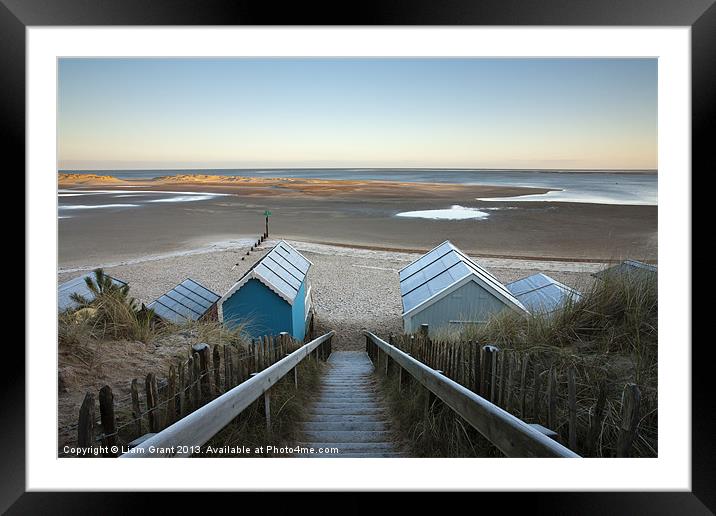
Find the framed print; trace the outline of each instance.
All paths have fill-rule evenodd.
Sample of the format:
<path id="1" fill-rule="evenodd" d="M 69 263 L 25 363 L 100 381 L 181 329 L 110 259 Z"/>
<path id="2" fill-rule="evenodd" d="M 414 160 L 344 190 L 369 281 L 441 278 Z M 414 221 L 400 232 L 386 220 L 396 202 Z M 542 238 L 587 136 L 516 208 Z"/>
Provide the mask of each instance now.
<path id="1" fill-rule="evenodd" d="M 7 387 L 3 509 L 22 514 L 61 498 L 66 510 L 125 506 L 121 492 L 106 498 L 81 495 L 81 491 L 523 491 L 527 508 L 558 496 L 561 512 L 707 512 L 714 509 L 711 413 L 704 348 L 691 345 L 692 180 L 709 156 L 708 128 L 713 125 L 715 7 L 709 2 L 625 3 L 614 9 L 600 2 L 568 5 L 545 2 L 538 11 L 509 3 L 450 2 L 443 6 L 366 6 L 352 19 L 314 8 L 270 12 L 254 3 L 203 5 L 151 2 L 148 7 L 5 1 L 2 7 L 3 133 L 26 175 L 26 362 Z"/>

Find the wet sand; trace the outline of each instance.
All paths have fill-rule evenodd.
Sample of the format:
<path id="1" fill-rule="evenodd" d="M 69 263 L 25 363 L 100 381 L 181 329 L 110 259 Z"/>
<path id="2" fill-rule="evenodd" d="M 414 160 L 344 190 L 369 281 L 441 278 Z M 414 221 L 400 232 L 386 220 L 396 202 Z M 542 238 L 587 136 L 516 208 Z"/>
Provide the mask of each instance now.
<path id="1" fill-rule="evenodd" d="M 179 203 L 160 203 L 135 209 L 112 209 L 90 210 L 91 214 L 59 220 L 59 265 L 61 269 L 119 262 L 143 256 L 196 248 L 217 241 L 257 237 L 264 229 L 263 210 L 271 209 L 270 236 L 309 242 L 401 250 L 426 251 L 447 238 L 474 256 L 604 261 L 628 257 L 649 260 L 657 259 L 657 207 L 547 202 L 479 201 L 475 199 L 544 193 L 545 189 L 512 187 L 376 181 L 348 181 L 282 178 L 233 178 L 229 180 L 176 178 L 136 181 L 94 179 L 87 182 L 86 176 L 81 184 L 69 177 L 60 183 L 61 188 L 85 188 L 119 189 L 132 187 L 151 190 L 224 193 L 229 195 L 202 201 Z M 435 220 L 395 217 L 399 212 L 448 208 L 451 204 L 489 210 L 486 220 Z"/>

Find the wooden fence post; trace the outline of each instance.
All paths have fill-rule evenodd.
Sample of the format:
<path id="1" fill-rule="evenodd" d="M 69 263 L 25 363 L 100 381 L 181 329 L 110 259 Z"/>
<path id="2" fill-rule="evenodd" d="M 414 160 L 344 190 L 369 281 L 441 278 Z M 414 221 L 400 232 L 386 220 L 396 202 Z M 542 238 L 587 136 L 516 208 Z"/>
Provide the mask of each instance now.
<path id="1" fill-rule="evenodd" d="M 508 375 L 504 403 L 504 409 L 509 412 L 511 403 L 512 393 L 512 386 L 513 382 L 514 370 L 516 366 L 516 358 L 512 352 L 509 356 Z"/>
<path id="2" fill-rule="evenodd" d="M 527 374 L 529 362 L 529 355 L 525 354 L 522 361 L 521 379 L 520 386 L 520 418 L 524 420 L 526 417 L 526 393 L 527 387 L 526 383 L 527 379 Z"/>
<path id="3" fill-rule="evenodd" d="M 421 324 L 419 330 L 419 335 L 423 338 L 427 340 L 428 339 L 429 329 L 429 325 L 427 324 Z"/>
<path id="4" fill-rule="evenodd" d="M 146 402 L 149 426 L 149 432 L 159 432 L 159 420 L 157 410 L 158 392 L 155 374 L 150 372 L 146 377 L 145 382 L 145 386 Z"/>
<path id="5" fill-rule="evenodd" d="M 539 422 L 540 393 L 541 389 L 541 374 L 538 370 L 537 365 L 535 362 L 534 373 L 534 382 L 533 401 L 532 414 L 534 422 Z"/>
<path id="6" fill-rule="evenodd" d="M 186 406 L 186 413 L 189 413 L 197 408 L 196 401 L 194 394 L 194 357 L 190 355 L 187 361 L 186 380 L 186 385 L 185 394 L 187 403 Z"/>
<path id="7" fill-rule="evenodd" d="M 90 447 L 94 446 L 95 438 L 94 428 L 95 420 L 95 397 L 91 392 L 87 392 L 80 408 L 78 424 L 78 447 Z"/>
<path id="8" fill-rule="evenodd" d="M 497 400 L 498 406 L 504 407 L 504 399 L 506 383 L 505 372 L 505 364 L 508 358 L 506 353 L 502 352 L 500 355 L 499 381 L 499 394 Z"/>
<path id="9" fill-rule="evenodd" d="M 629 453 L 637 433 L 637 427 L 639 419 L 640 403 L 641 394 L 637 384 L 629 383 L 625 385 L 622 398 L 621 422 L 617 445 L 617 457 L 628 457 Z"/>
<path id="10" fill-rule="evenodd" d="M 289 336 L 288 332 L 282 332 L 280 333 L 280 337 L 281 347 L 282 353 L 280 357 L 281 359 L 290 354 L 291 352 L 289 349 Z"/>
<path id="11" fill-rule="evenodd" d="M 473 377 L 474 381 L 473 392 L 480 394 L 481 382 L 482 382 L 481 375 L 481 349 L 478 344 L 470 341 L 469 345 L 473 348 Z"/>
<path id="12" fill-rule="evenodd" d="M 552 368 L 549 372 L 549 377 L 547 391 L 548 389 L 548 410 L 547 425 L 550 430 L 555 430 L 557 423 L 557 378 L 556 369 Z"/>
<path id="13" fill-rule="evenodd" d="M 482 348 L 483 350 L 483 383 L 481 391 L 481 396 L 484 398 L 494 402 L 494 397 L 496 369 L 496 361 L 499 348 L 492 345 L 487 345 Z"/>
<path id="14" fill-rule="evenodd" d="M 576 432 L 576 426 L 577 422 L 576 417 L 576 396 L 575 373 L 574 365 L 568 368 L 568 401 L 569 423 L 569 447 L 571 450 L 576 452 L 577 439 Z"/>
<path id="15" fill-rule="evenodd" d="M 599 382 L 597 400 L 593 410 L 590 416 L 590 425 L 587 438 L 585 455 L 590 456 L 594 456 L 596 451 L 598 448 L 599 432 L 601 428 L 604 417 L 604 411 L 606 403 L 606 383 L 604 379 Z"/>
<path id="16" fill-rule="evenodd" d="M 195 352 L 193 355 L 193 359 L 192 364 L 193 368 L 192 373 L 192 404 L 194 410 L 198 409 L 202 404 L 201 399 L 201 390 L 200 383 L 201 379 L 200 358 L 199 354 Z"/>
<path id="17" fill-rule="evenodd" d="M 232 377 L 231 368 L 230 350 L 229 349 L 230 345 L 228 344 L 223 345 L 224 363 L 224 387 L 225 393 L 232 389 L 234 385 Z"/>
<path id="18" fill-rule="evenodd" d="M 208 345 L 204 343 L 199 343 L 192 346 L 192 350 L 199 355 L 200 383 L 201 401 L 202 405 L 207 403 L 211 400 L 212 394 L 210 374 L 209 372 L 210 368 L 210 350 Z"/>
<path id="19" fill-rule="evenodd" d="M 261 371 L 268 367 L 266 352 L 266 349 L 268 345 L 268 338 L 269 337 L 265 336 L 259 340 L 259 351 L 260 365 L 259 371 Z"/>
<path id="20" fill-rule="evenodd" d="M 214 381 L 215 391 L 218 396 L 222 392 L 227 391 L 226 386 L 224 386 L 224 390 L 222 390 L 220 367 L 221 360 L 219 346 L 215 345 L 213 349 L 212 358 L 212 362 L 214 373 Z"/>
<path id="21" fill-rule="evenodd" d="M 136 437 L 143 435 L 142 430 L 142 417 L 139 393 L 138 383 L 137 379 L 133 379 L 130 388 L 131 392 L 132 406 L 132 417 L 135 422 L 135 431 Z"/>
<path id="22" fill-rule="evenodd" d="M 164 421 L 164 425 L 168 427 L 176 421 L 176 397 L 177 393 L 176 384 L 176 371 L 174 365 L 171 363 L 169 371 L 167 390 L 167 401 Z"/>
<path id="23" fill-rule="evenodd" d="M 116 452 L 111 451 L 112 446 L 117 445 L 118 441 L 115 415 L 114 408 L 114 397 L 111 389 L 107 384 L 99 390 L 99 401 L 100 415 L 103 431 L 103 445 L 110 447 L 110 449 L 104 453 L 104 456 L 113 457 L 117 455 Z"/>
<path id="24" fill-rule="evenodd" d="M 429 389 L 425 388 L 424 387 L 426 397 L 425 398 L 425 408 L 424 406 L 425 414 L 425 418 L 426 420 L 429 416 L 431 407 L 434 401 L 435 397 L 435 395 Z"/>
<path id="25" fill-rule="evenodd" d="M 264 401 L 265 415 L 267 434 L 270 439 L 271 435 L 272 435 L 271 422 L 270 396 L 270 388 L 264 392 Z"/>
<path id="26" fill-rule="evenodd" d="M 186 387 L 185 368 L 184 364 L 181 359 L 178 362 L 178 388 L 179 392 L 178 403 L 179 403 L 178 410 L 179 418 L 183 418 L 187 411 L 186 400 Z"/>

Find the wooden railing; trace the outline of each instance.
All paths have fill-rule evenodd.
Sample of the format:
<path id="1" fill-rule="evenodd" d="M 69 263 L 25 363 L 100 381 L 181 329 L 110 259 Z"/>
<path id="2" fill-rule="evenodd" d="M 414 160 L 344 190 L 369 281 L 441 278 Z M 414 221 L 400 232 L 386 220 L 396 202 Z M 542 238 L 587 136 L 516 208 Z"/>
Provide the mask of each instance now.
<path id="1" fill-rule="evenodd" d="M 579 455 L 467 388 L 452 380 L 369 332 L 365 330 L 367 352 L 376 365 L 377 369 L 387 368 L 391 360 L 408 373 L 423 386 L 439 398 L 472 426 L 508 457 L 580 457 Z"/>
<path id="2" fill-rule="evenodd" d="M 270 415 L 270 388 L 293 370 L 295 375 L 296 368 L 304 359 L 312 354 L 317 358 L 327 358 L 331 352 L 331 340 L 335 331 L 331 331 L 306 344 L 269 367 L 257 373 L 247 380 L 158 433 L 142 442 L 134 448 L 120 456 L 120 458 L 165 457 L 187 457 L 197 452 L 199 447 L 203 445 L 260 397 L 264 397 L 267 415 Z M 267 423 L 270 428 L 270 417 L 267 417 Z M 298 378 L 294 375 L 294 381 L 298 383 Z"/>

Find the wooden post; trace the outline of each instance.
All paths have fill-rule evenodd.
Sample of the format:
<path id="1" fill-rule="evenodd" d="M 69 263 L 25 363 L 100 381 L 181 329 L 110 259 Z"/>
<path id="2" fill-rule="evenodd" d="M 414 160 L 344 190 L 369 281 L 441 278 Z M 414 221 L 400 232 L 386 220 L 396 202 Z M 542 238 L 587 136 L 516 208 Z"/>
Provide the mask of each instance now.
<path id="1" fill-rule="evenodd" d="M 425 394 L 426 392 L 425 401 L 425 418 L 427 419 L 429 416 L 431 407 L 434 401 L 435 397 L 435 395 L 429 389 L 425 388 Z"/>
<path id="2" fill-rule="evenodd" d="M 192 355 L 188 357 L 186 369 L 184 396 L 185 395 L 185 415 L 197 408 L 195 399 L 194 398 L 194 359 Z"/>
<path id="3" fill-rule="evenodd" d="M 255 372 L 259 372 L 263 370 L 265 366 L 264 359 L 263 348 L 264 350 L 264 338 L 258 338 L 257 341 L 255 350 L 256 354 L 257 367 Z"/>
<path id="4" fill-rule="evenodd" d="M 604 417 L 604 411 L 606 403 L 606 383 L 604 379 L 599 382 L 597 400 L 595 406 L 590 416 L 590 425 L 587 438 L 585 456 L 595 456 L 598 448 L 599 433 L 601 428 Z"/>
<path id="5" fill-rule="evenodd" d="M 448 363 L 449 373 L 449 377 L 455 381 L 457 381 L 457 344 L 449 344 L 450 353 L 449 351 L 449 359 Z"/>
<path id="6" fill-rule="evenodd" d="M 250 349 L 244 353 L 244 356 L 242 357 L 241 351 L 230 346 L 229 349 L 229 360 L 230 372 L 232 380 L 232 387 L 241 383 L 249 376 L 251 367 L 250 362 L 251 359 Z"/>
<path id="7" fill-rule="evenodd" d="M 224 365 L 224 391 L 228 392 L 234 385 L 231 375 L 231 361 L 230 357 L 229 344 L 223 345 Z"/>
<path id="8" fill-rule="evenodd" d="M 212 363 L 214 371 L 214 381 L 215 391 L 218 396 L 222 391 L 221 381 L 220 366 L 221 357 L 220 356 L 219 346 L 215 345 L 213 349 L 213 358 Z"/>
<path id="9" fill-rule="evenodd" d="M 550 430 L 555 430 L 557 425 L 557 378 L 556 369 L 552 368 L 549 372 L 549 377 L 547 390 L 548 396 L 548 406 L 547 425 Z"/>
<path id="10" fill-rule="evenodd" d="M 159 432 L 159 420 L 157 410 L 158 392 L 156 378 L 154 373 L 150 373 L 146 376 L 145 383 L 145 389 L 147 412 L 149 424 L 149 432 Z"/>
<path id="11" fill-rule="evenodd" d="M 481 396 L 493 402 L 494 400 L 496 361 L 497 354 L 499 350 L 496 346 L 490 345 L 483 346 L 483 385 L 481 391 Z"/>
<path id="12" fill-rule="evenodd" d="M 504 399 L 506 383 L 505 372 L 505 364 L 507 360 L 507 356 L 505 352 L 500 353 L 499 381 L 499 392 L 497 404 L 502 407 L 504 407 Z"/>
<path id="13" fill-rule="evenodd" d="M 527 373 L 529 362 L 529 355 L 525 354 L 522 361 L 521 379 L 520 386 L 520 418 L 524 420 L 526 416 L 526 389 Z"/>
<path id="14" fill-rule="evenodd" d="M 429 329 L 429 325 L 427 324 L 421 324 L 419 330 L 419 334 L 423 339 L 428 340 Z"/>
<path id="15" fill-rule="evenodd" d="M 139 392 L 138 383 L 137 379 L 133 379 L 130 387 L 132 403 L 132 417 L 135 422 L 135 434 L 137 438 L 143 435 L 142 428 L 142 418 L 140 401 L 139 396 Z"/>
<path id="16" fill-rule="evenodd" d="M 534 422 L 539 422 L 540 393 L 541 389 L 541 375 L 537 368 L 537 364 L 535 364 L 534 371 L 534 387 L 532 405 L 532 415 Z"/>
<path id="17" fill-rule="evenodd" d="M 270 389 L 264 392 L 264 400 L 265 414 L 267 434 L 270 438 L 272 433 L 271 424 L 270 396 Z"/>
<path id="18" fill-rule="evenodd" d="M 298 366 L 297 366 L 295 367 L 294 368 L 294 380 L 295 388 L 297 391 L 298 387 Z"/>
<path id="19" fill-rule="evenodd" d="M 290 354 L 288 347 L 289 343 L 289 336 L 287 332 L 281 332 L 280 334 L 281 350 L 281 355 L 280 357 L 281 359 Z"/>
<path id="20" fill-rule="evenodd" d="M 200 387 L 201 403 L 202 405 L 207 403 L 211 400 L 212 396 L 211 382 L 209 370 L 210 370 L 210 349 L 208 345 L 204 343 L 199 343 L 192 346 L 192 350 L 199 356 L 200 382 L 199 383 Z"/>
<path id="21" fill-rule="evenodd" d="M 509 412 L 511 407 L 512 391 L 513 380 L 515 367 L 517 362 L 516 358 L 513 353 L 510 353 L 509 359 L 508 374 L 507 382 L 505 390 L 504 409 Z"/>
<path id="22" fill-rule="evenodd" d="M 176 421 L 176 371 L 174 365 L 171 363 L 169 371 L 167 390 L 167 402 L 164 422 L 165 426 L 169 426 Z"/>
<path id="23" fill-rule="evenodd" d="M 622 406 L 621 415 L 622 419 L 617 444 L 617 457 L 628 457 L 634 440 L 637 434 L 637 427 L 639 419 L 640 403 L 640 391 L 637 385 L 629 382 L 625 387 L 622 396 Z"/>
<path id="24" fill-rule="evenodd" d="M 462 374 L 462 346 L 460 342 L 455 343 L 455 381 L 461 384 Z"/>
<path id="25" fill-rule="evenodd" d="M 95 400 L 94 396 L 91 392 L 87 392 L 80 409 L 78 424 L 78 447 L 88 448 L 94 446 L 95 435 L 94 431 L 95 417 Z"/>
<path id="26" fill-rule="evenodd" d="M 577 419 L 576 418 L 576 395 L 575 372 L 574 366 L 570 366 L 568 370 L 568 397 L 569 429 L 569 447 L 571 450 L 576 452 L 577 439 L 576 430 Z"/>
<path id="27" fill-rule="evenodd" d="M 192 386 L 191 390 L 192 394 L 192 405 L 194 410 L 198 409 L 202 405 L 201 401 L 200 374 L 200 356 L 197 352 L 193 353 L 192 368 Z"/>
<path id="28" fill-rule="evenodd" d="M 249 375 L 260 371 L 260 365 L 258 359 L 258 347 L 260 339 L 252 339 L 249 347 L 250 357 L 250 370 Z"/>
<path id="29" fill-rule="evenodd" d="M 496 399 L 496 389 L 497 367 L 497 362 L 499 354 L 499 348 L 496 346 L 491 346 L 492 350 L 491 351 L 492 357 L 491 361 L 490 374 L 490 400 L 493 404 Z"/>
<path id="30" fill-rule="evenodd" d="M 478 394 L 480 393 L 481 379 L 481 350 L 478 344 L 471 341 L 470 340 L 469 344 L 473 349 L 473 377 L 474 385 L 472 391 Z"/>
<path id="31" fill-rule="evenodd" d="M 114 399 L 112 391 L 110 387 L 106 385 L 99 390 L 99 401 L 100 415 L 103 432 L 103 439 L 104 445 L 109 447 L 116 446 L 118 442 L 116 423 L 114 408 Z M 110 457 L 118 455 L 110 449 L 103 455 Z"/>
<path id="32" fill-rule="evenodd" d="M 177 387 L 179 392 L 178 401 L 178 414 L 179 418 L 183 418 L 188 410 L 187 403 L 186 376 L 185 369 L 186 371 L 186 366 L 181 358 L 180 358 L 177 364 L 178 374 L 178 382 Z"/>

